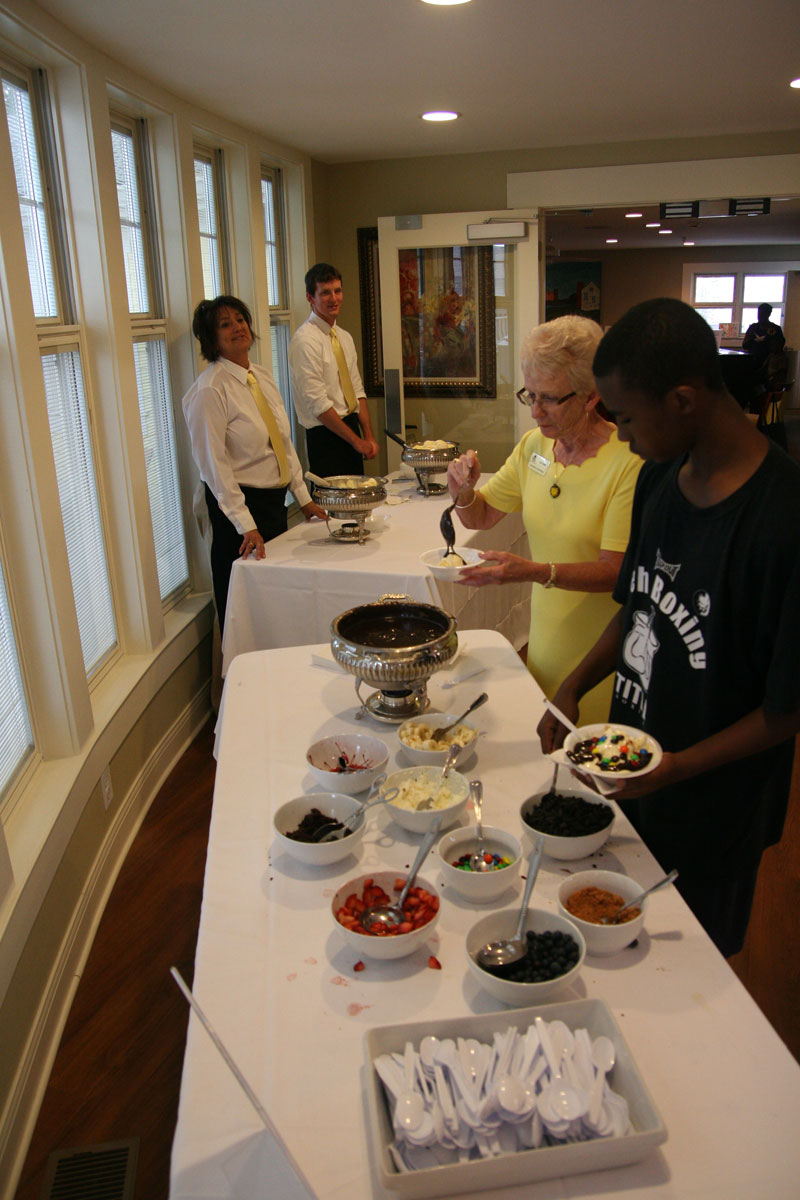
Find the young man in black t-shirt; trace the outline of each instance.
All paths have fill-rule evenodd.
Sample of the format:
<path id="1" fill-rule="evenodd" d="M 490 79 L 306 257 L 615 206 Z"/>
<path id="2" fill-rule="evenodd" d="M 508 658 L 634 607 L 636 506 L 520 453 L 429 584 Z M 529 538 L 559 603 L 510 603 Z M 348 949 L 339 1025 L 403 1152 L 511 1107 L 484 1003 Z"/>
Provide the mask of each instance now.
<path id="1" fill-rule="evenodd" d="M 573 717 L 582 694 L 612 671 L 616 672 L 610 721 L 636 726 L 654 735 L 666 753 L 653 773 L 623 782 L 614 796 L 664 868 L 679 868 L 678 889 L 725 956 L 738 952 L 744 940 L 762 849 L 780 839 L 789 791 L 794 735 L 800 728 L 800 510 L 800 468 L 757 431 L 724 387 L 714 336 L 705 321 L 679 300 L 654 300 L 634 307 L 608 333 L 599 346 L 593 367 L 604 404 L 618 424 L 619 436 L 646 460 L 636 488 L 630 541 L 614 595 L 622 607 L 593 649 L 560 687 L 554 702 Z M 538 728 L 546 751 L 563 741 L 563 729 L 548 715 Z"/>

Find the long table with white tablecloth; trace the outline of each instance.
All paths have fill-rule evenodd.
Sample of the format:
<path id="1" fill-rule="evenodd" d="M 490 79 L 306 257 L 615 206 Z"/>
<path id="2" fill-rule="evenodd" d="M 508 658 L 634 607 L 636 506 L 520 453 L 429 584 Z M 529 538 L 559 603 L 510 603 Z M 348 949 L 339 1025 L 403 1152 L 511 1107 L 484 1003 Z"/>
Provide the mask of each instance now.
<path id="1" fill-rule="evenodd" d="M 464 933 L 486 911 L 443 890 L 439 925 L 422 951 L 394 963 L 368 959 L 365 971 L 354 973 L 355 956 L 334 929 L 329 900 L 340 882 L 382 866 L 401 873 L 410 863 L 419 839 L 401 829 L 380 808 L 372 818 L 357 856 L 325 869 L 306 868 L 273 846 L 270 816 L 280 803 L 313 787 L 303 759 L 307 746 L 319 736 L 363 729 L 384 738 L 392 750 L 389 769 L 403 762 L 395 727 L 370 718 L 357 722 L 352 676 L 311 661 L 331 656 L 327 644 L 241 655 L 228 671 L 218 729 L 216 784 L 194 977 L 194 994 L 257 1094 L 319 1200 L 367 1200 L 385 1197 L 373 1175 L 365 1130 L 363 1036 L 368 1027 L 501 1010 L 465 970 Z M 634 1165 L 481 1194 L 489 1200 L 542 1200 L 586 1196 L 596 1200 L 786 1200 L 797 1195 L 800 1172 L 800 1068 L 672 887 L 650 897 L 645 930 L 635 946 L 612 958 L 587 958 L 575 983 L 553 1000 L 598 997 L 608 1002 L 668 1129 L 668 1141 Z M 308 1196 L 194 1016 L 190 1019 L 171 1175 L 171 1200 L 293 1200 Z M 481 731 L 476 758 L 465 772 L 484 781 L 484 821 L 518 832 L 520 802 L 551 783 L 552 763 L 541 755 L 534 730 L 542 711 L 542 694 L 508 642 L 492 631 L 460 633 L 460 652 L 452 667 L 433 676 L 427 687 L 434 707 L 457 713 L 484 689 L 490 700 L 472 718 Z M 608 844 L 588 862 L 563 863 L 544 858 L 532 903 L 555 911 L 557 888 L 567 872 L 592 865 L 624 871 L 647 887 L 662 871 L 626 820 L 619 815 Z M 455 688 L 445 689 L 449 672 L 483 670 Z M 517 905 L 522 885 L 517 882 L 507 905 Z M 428 969 L 431 952 L 441 961 L 442 970 Z"/>

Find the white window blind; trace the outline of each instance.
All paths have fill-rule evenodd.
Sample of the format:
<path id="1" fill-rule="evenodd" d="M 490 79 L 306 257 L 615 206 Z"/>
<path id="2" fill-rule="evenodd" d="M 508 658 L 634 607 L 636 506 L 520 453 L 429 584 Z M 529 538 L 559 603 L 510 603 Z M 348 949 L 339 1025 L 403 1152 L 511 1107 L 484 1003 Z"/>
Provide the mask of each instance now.
<path id="1" fill-rule="evenodd" d="M 56 318 L 58 314 L 57 292 L 36 140 L 33 114 L 29 92 L 25 85 L 3 75 L 3 88 L 19 201 L 34 311 L 37 318 Z"/>
<path id="2" fill-rule="evenodd" d="M 204 297 L 211 300 L 222 293 L 222 278 L 218 220 L 213 165 L 211 158 L 195 157 L 194 163 L 204 288 Z"/>
<path id="3" fill-rule="evenodd" d="M 135 341 L 134 353 L 150 505 L 161 597 L 163 601 L 187 582 L 188 573 L 176 462 L 174 423 L 167 364 L 166 343 L 162 338 Z"/>
<path id="4" fill-rule="evenodd" d="M 0 563 L 0 795 L 5 790 L 33 746 L 33 741 L 3 572 Z"/>
<path id="5" fill-rule="evenodd" d="M 106 557 L 80 356 L 77 349 L 66 348 L 42 355 L 43 373 L 62 516 L 84 663 L 87 675 L 91 675 L 116 646 L 117 638 L 109 576 Z"/>
<path id="6" fill-rule="evenodd" d="M 130 131 L 112 128 L 112 141 L 128 295 L 129 311 L 133 314 L 148 313 L 150 307 L 143 230 L 135 156 L 134 140 Z"/>

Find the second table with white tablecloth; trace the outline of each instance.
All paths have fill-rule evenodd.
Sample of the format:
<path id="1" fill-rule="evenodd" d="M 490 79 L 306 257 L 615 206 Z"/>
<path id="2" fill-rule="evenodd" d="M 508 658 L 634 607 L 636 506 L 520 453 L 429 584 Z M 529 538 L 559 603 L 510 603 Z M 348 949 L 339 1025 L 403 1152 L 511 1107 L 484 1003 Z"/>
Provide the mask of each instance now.
<path id="1" fill-rule="evenodd" d="M 387 503 L 374 510 L 368 524 L 369 536 L 363 543 L 335 540 L 321 522 L 299 524 L 265 545 L 266 558 L 239 560 L 231 573 L 223 641 L 223 674 L 238 653 L 321 642 L 329 638 L 331 621 L 344 611 L 388 593 L 409 595 L 414 600 L 438 605 L 455 617 L 461 629 L 489 628 L 501 632 L 518 650 L 527 642 L 530 617 L 530 583 L 474 588 L 435 579 L 419 560 L 422 552 L 443 545 L 439 528 L 440 515 L 450 502 L 448 495 L 420 496 L 414 480 L 400 474 L 389 477 Z M 456 522 L 457 545 L 508 551 L 529 558 L 527 536 L 519 513 L 512 513 L 488 531 L 467 531 Z"/>

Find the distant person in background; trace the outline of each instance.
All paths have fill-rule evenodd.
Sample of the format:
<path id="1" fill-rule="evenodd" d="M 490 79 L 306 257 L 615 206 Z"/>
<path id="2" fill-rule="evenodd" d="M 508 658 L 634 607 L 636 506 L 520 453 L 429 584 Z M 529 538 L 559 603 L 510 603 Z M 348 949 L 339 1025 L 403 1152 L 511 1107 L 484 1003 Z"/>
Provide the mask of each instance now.
<path id="1" fill-rule="evenodd" d="M 312 312 L 290 340 L 289 355 L 293 402 L 299 420 L 305 429 L 310 471 L 324 477 L 335 475 L 362 475 L 363 459 L 374 459 L 380 450 L 372 433 L 365 392 L 358 369 L 356 349 L 352 336 L 336 323 L 343 300 L 341 273 L 330 264 L 317 263 L 305 275 L 306 293 Z"/>
<path id="2" fill-rule="evenodd" d="M 784 350 L 785 338 L 780 326 L 770 321 L 772 306 L 768 303 L 762 303 L 757 310 L 758 320 L 749 326 L 743 338 L 742 349 L 748 352 L 753 359 L 757 382 L 769 391 L 785 383 L 786 369 Z"/>
<path id="3" fill-rule="evenodd" d="M 265 558 L 264 544 L 287 529 L 286 493 L 289 488 L 307 520 L 316 517 L 325 520 L 326 513 L 313 502 L 304 483 L 302 468 L 291 440 L 288 417 L 271 372 L 248 358 L 254 339 L 249 308 L 236 297 L 222 295 L 211 301 L 203 300 L 194 311 L 192 329 L 209 364 L 183 398 L 183 408 L 191 439 L 192 452 L 205 487 L 205 498 L 212 531 L 211 564 L 216 608 L 222 633 L 231 569 L 237 558 Z"/>

